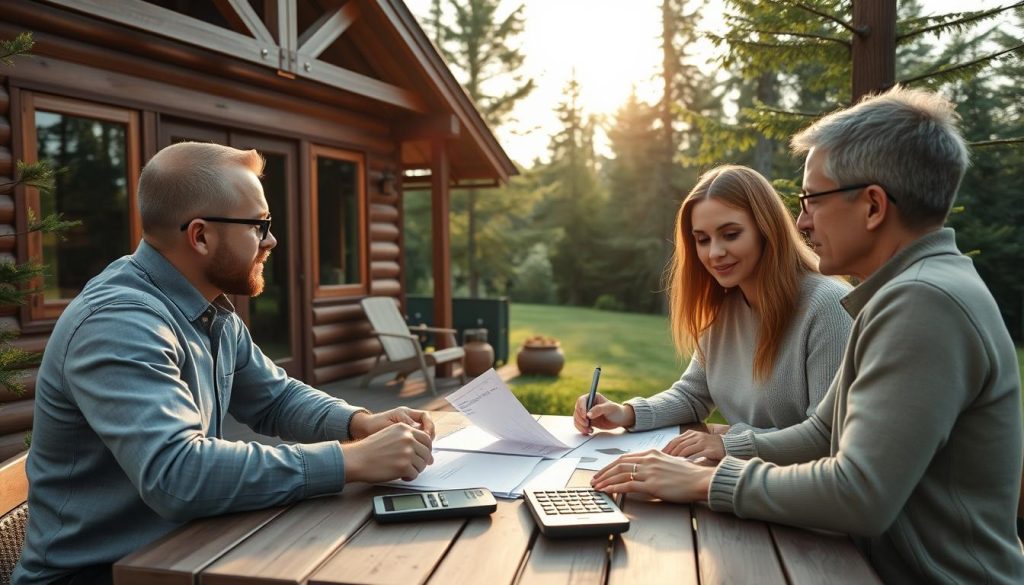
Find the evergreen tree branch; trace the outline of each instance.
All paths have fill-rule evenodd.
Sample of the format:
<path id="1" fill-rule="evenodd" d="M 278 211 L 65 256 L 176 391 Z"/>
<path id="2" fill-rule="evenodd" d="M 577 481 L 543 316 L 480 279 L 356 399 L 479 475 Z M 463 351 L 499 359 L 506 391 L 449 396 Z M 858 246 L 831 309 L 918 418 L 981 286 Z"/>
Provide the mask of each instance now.
<path id="1" fill-rule="evenodd" d="M 27 368 L 34 367 L 39 364 L 41 357 L 40 353 L 29 352 L 5 342 L 0 348 L 0 386 L 5 387 L 16 395 L 22 395 L 25 389 L 24 382 L 25 374 L 23 370 Z"/>
<path id="2" fill-rule="evenodd" d="M 772 43 L 756 41 L 752 41 L 741 38 L 728 36 L 726 37 L 717 37 L 713 35 L 707 35 L 713 41 L 718 38 L 734 45 L 741 45 L 747 47 L 770 49 L 784 49 L 788 50 L 797 49 L 806 49 L 828 44 L 824 42 L 813 43 L 801 42 L 795 42 L 787 43 L 783 42 L 777 43 Z"/>
<path id="3" fill-rule="evenodd" d="M 927 79 L 933 78 L 950 77 L 955 73 L 968 71 L 982 67 L 989 61 L 1020 50 L 1024 49 L 1024 43 L 1005 49 L 974 60 L 946 67 L 932 72 L 897 81 L 901 84 L 912 84 Z"/>
<path id="4" fill-rule="evenodd" d="M 788 110 L 781 109 L 769 106 L 759 102 L 756 103 L 757 109 L 776 114 L 797 117 L 802 117 L 814 119 L 818 118 L 824 115 L 824 113 L 812 113 Z"/>
<path id="5" fill-rule="evenodd" d="M 13 262 L 0 262 L 0 305 L 19 305 L 24 304 L 26 296 L 40 292 L 36 289 L 27 290 L 21 286 L 44 275 L 44 267 L 37 263 L 18 264 Z M 0 340 L 2 340 L 2 334 L 0 334 Z"/>
<path id="6" fill-rule="evenodd" d="M 791 6 L 811 13 L 839 25 L 850 32 L 859 36 L 863 36 L 865 31 L 859 29 L 842 19 L 836 16 L 800 2 L 788 0 L 769 0 L 769 3 L 778 5 Z"/>
<path id="7" fill-rule="evenodd" d="M 27 186 L 34 187 L 45 193 L 52 191 L 55 186 L 55 171 L 52 166 L 48 161 L 40 161 L 36 163 L 27 164 L 22 161 L 18 161 L 15 179 L 11 181 L 0 183 L 0 193 L 4 193 L 11 189 L 19 184 L 23 184 Z"/>
<path id="8" fill-rule="evenodd" d="M 34 44 L 31 33 L 22 33 L 13 39 L 9 40 L 0 40 L 0 63 L 7 65 L 13 65 L 13 57 L 25 54 L 31 50 Z"/>
<path id="9" fill-rule="evenodd" d="M 968 142 L 969 146 L 979 148 L 994 146 L 999 146 L 1017 144 L 1024 144 L 1024 137 L 1020 137 L 1014 138 L 988 140 L 984 141 Z"/>
<path id="10" fill-rule="evenodd" d="M 813 39 L 841 44 L 848 48 L 852 45 L 850 42 L 844 39 L 823 35 L 808 33 L 803 33 L 788 31 L 778 31 L 764 30 L 752 28 L 736 28 L 736 32 L 756 33 L 761 34 L 775 36 L 789 36 L 801 38 Z"/>
<path id="11" fill-rule="evenodd" d="M 14 237 L 27 234 L 34 232 L 53 233 L 57 234 L 63 240 L 62 232 L 68 229 L 79 226 L 83 223 L 79 220 L 65 220 L 62 213 L 52 214 L 37 220 L 30 210 L 28 228 L 20 232 L 12 232 L 0 234 L 0 238 L 5 237 Z"/>
<path id="12" fill-rule="evenodd" d="M 967 24 L 990 18 L 1002 12 L 1024 6 L 1024 0 L 1008 6 L 998 7 L 989 10 L 965 13 L 963 17 L 950 21 L 942 22 L 916 30 L 910 31 L 896 37 L 896 43 L 899 44 L 911 38 L 946 28 L 961 27 Z"/>

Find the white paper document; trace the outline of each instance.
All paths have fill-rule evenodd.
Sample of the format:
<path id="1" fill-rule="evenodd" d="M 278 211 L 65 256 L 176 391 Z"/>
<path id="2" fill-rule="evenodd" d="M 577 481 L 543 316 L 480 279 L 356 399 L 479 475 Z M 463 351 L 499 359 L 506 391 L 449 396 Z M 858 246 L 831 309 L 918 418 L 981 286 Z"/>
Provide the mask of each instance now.
<path id="1" fill-rule="evenodd" d="M 433 451 L 434 463 L 426 468 L 416 479 L 408 482 L 399 480 L 385 484 L 393 486 L 424 491 L 481 487 L 489 489 L 494 495 L 502 497 L 516 497 L 522 493 L 515 490 L 530 477 L 538 463 L 543 460 L 539 457 L 516 456 L 452 451 Z"/>
<path id="2" fill-rule="evenodd" d="M 591 439 L 571 452 L 568 457 L 580 457 L 579 469 L 600 470 L 623 454 L 651 449 L 661 449 L 673 438 L 679 434 L 678 427 L 666 427 L 649 431 L 629 433 L 621 430 L 615 431 L 595 431 Z"/>
<path id="3" fill-rule="evenodd" d="M 527 479 L 514 489 L 513 495 L 520 496 L 526 489 L 537 490 L 560 490 L 565 488 L 579 463 L 579 458 L 567 458 L 540 461 Z"/>
<path id="4" fill-rule="evenodd" d="M 542 417 L 540 422 L 530 415 L 493 369 L 478 377 L 447 397 L 448 401 L 468 418 L 473 425 L 435 441 L 434 448 L 441 450 L 457 450 L 559 458 L 589 439 L 571 428 L 571 417 Z M 564 419 L 568 419 L 568 429 Z"/>

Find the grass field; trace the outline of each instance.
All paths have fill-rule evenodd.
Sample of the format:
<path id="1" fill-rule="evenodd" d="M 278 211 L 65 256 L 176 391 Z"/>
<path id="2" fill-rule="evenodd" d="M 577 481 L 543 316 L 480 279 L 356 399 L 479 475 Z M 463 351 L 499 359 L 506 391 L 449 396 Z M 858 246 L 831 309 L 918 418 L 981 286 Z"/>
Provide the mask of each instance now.
<path id="1" fill-rule="evenodd" d="M 566 364 L 559 378 L 523 376 L 512 381 L 511 388 L 531 413 L 570 415 L 576 398 L 588 391 L 593 370 L 596 365 L 602 365 L 601 393 L 618 402 L 635 396 L 649 396 L 666 388 L 676 381 L 686 366 L 687 360 L 678 358 L 669 337 L 667 317 L 662 316 L 602 311 L 594 309 L 512 303 L 510 307 L 510 360 L 514 362 L 516 352 L 526 338 L 536 334 L 558 338 L 566 357 Z M 1024 378 L 1024 347 L 1017 347 L 1017 353 Z M 715 414 L 711 420 L 723 423 Z"/>
<path id="2" fill-rule="evenodd" d="M 604 311 L 584 308 L 521 304 L 511 304 L 510 309 L 510 360 L 514 361 L 516 352 L 526 338 L 535 335 L 551 336 L 559 339 L 566 357 L 566 364 L 559 378 L 522 376 L 512 382 L 512 389 L 531 412 L 547 414 L 570 414 L 577 397 L 588 391 L 594 367 L 599 364 L 602 368 L 600 392 L 613 400 L 620 401 L 635 396 L 649 396 L 666 388 L 679 378 L 688 361 L 677 357 L 669 337 L 666 317 Z"/>

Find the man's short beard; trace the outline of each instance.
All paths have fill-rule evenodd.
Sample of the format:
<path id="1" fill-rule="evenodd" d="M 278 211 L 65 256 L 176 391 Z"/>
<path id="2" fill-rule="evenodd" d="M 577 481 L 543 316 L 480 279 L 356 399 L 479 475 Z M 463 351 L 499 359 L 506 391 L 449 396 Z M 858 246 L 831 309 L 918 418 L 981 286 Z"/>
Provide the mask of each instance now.
<path id="1" fill-rule="evenodd" d="M 243 295 L 253 297 L 257 296 L 263 292 L 265 283 L 263 275 L 263 265 L 269 256 L 270 250 L 262 251 L 251 265 L 246 266 L 246 262 L 238 258 L 224 247 L 215 256 L 207 272 L 207 279 L 220 290 L 226 294 Z"/>

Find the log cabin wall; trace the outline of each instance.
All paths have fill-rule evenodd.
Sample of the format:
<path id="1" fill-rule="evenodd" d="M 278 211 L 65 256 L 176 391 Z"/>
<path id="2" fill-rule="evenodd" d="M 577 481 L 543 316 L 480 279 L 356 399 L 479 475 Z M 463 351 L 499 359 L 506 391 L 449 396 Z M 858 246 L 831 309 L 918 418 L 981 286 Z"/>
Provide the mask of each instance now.
<path id="1" fill-rule="evenodd" d="M 26 436 L 31 427 L 35 381 L 35 370 L 30 370 L 26 372 L 24 391 L 18 394 L 0 385 L 0 462 L 26 448 Z M 13 154 L 12 103 L 7 77 L 0 76 L 0 184 L 11 183 L 15 174 L 15 159 Z M 13 190 L 9 188 L 0 188 L 0 262 L 15 262 L 17 239 L 14 234 L 18 231 Z M 17 307 L 1 307 L 0 312 L 0 328 L 14 332 L 20 332 Z M 14 343 L 23 349 L 35 350 L 45 343 L 45 335 L 23 335 Z"/>
<path id="2" fill-rule="evenodd" d="M 32 58 L 19 60 L 0 85 L 0 183 L 13 176 L 14 160 L 25 158 L 25 145 L 18 142 L 22 126 L 33 122 L 19 118 L 19 95 L 44 95 L 130 110 L 139 116 L 138 156 L 143 164 L 159 149 L 160 125 L 183 120 L 228 132 L 241 132 L 293 143 L 297 148 L 296 172 L 299 216 L 295 223 L 299 262 L 292 269 L 300 310 L 297 349 L 299 377 L 316 386 L 367 372 L 380 351 L 358 302 L 367 295 L 403 297 L 401 172 L 400 147 L 387 120 L 327 104 L 313 91 L 305 98 L 187 68 L 134 54 L 129 50 L 114 50 L 67 38 L 41 24 L 33 29 L 37 44 Z M 355 296 L 316 298 L 309 276 L 312 272 L 310 229 L 310 148 L 320 145 L 358 153 L 364 162 L 365 213 L 365 291 Z M 29 371 L 26 393 L 17 395 L 0 388 L 0 461 L 25 448 L 25 436 L 31 429 L 35 372 Z M 16 345 L 41 353 L 54 322 L 25 319 L 25 311 L 7 306 L 0 313 L 0 324 L 21 331 Z M 0 196 L 0 233 L 23 231 L 27 223 L 24 187 Z M 89 22 L 90 35 L 120 34 L 122 44 L 174 45 L 130 31 L 116 30 L 110 25 Z M 25 260 L 24 237 L 0 237 L 0 259 Z M 0 37 L 8 38 L 26 26 L 0 22 Z M 386 194 L 380 190 L 384 173 L 397 175 L 396 187 Z M 175 46 L 174 52 L 194 51 Z"/>

